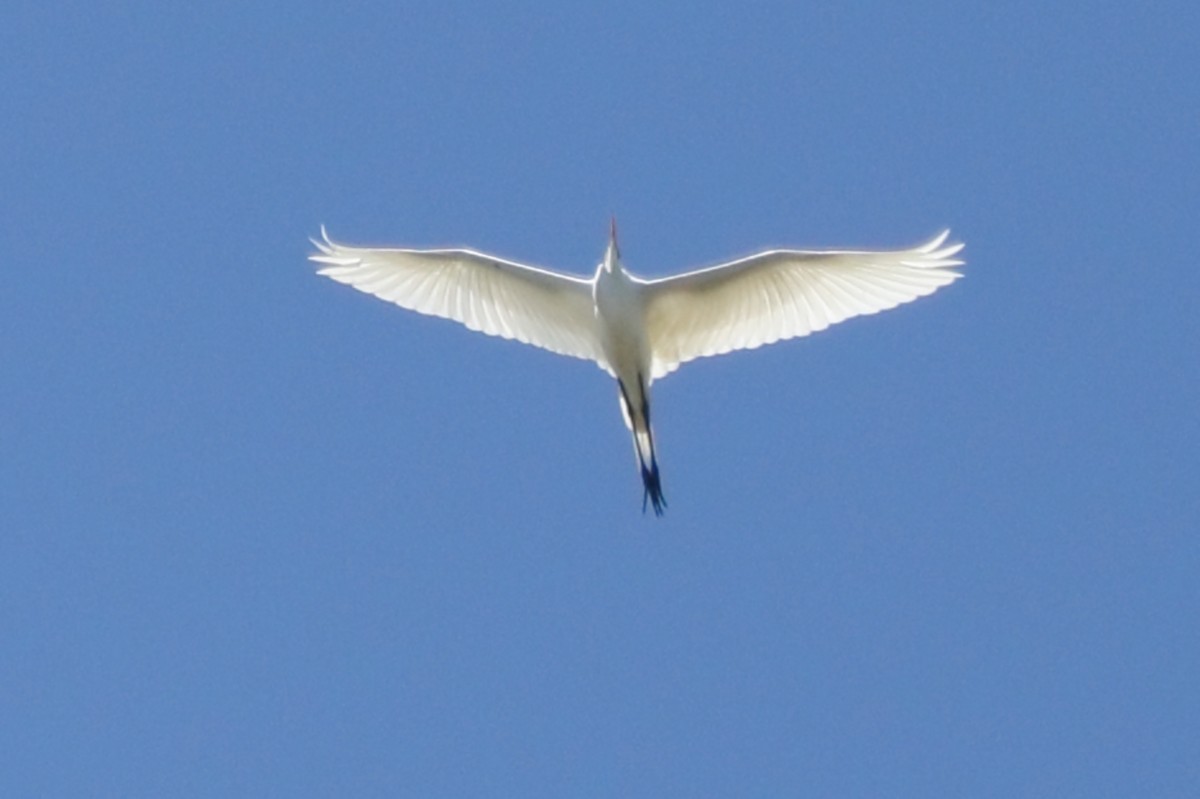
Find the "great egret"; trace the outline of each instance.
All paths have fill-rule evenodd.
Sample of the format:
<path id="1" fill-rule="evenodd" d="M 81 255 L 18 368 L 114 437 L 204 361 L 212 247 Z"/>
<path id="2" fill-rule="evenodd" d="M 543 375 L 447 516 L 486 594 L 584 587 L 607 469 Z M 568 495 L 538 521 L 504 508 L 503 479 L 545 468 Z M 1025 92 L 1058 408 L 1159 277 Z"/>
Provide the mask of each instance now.
<path id="1" fill-rule="evenodd" d="M 769 250 L 726 263 L 665 278 L 647 280 L 627 272 L 621 259 L 614 219 L 604 256 L 591 279 L 558 273 L 466 249 L 382 249 L 345 246 L 330 239 L 323 226 L 311 260 L 324 265 L 318 273 L 413 311 L 458 321 L 470 329 L 526 343 L 565 355 L 593 361 L 617 379 L 622 413 L 631 432 L 644 489 L 643 513 L 648 501 L 658 516 L 666 507 L 650 421 L 650 384 L 692 359 L 746 349 L 813 333 L 848 318 L 879 312 L 930 294 L 959 277 L 961 243 L 947 243 L 948 229 L 921 246 L 895 251 L 832 251 Z"/>

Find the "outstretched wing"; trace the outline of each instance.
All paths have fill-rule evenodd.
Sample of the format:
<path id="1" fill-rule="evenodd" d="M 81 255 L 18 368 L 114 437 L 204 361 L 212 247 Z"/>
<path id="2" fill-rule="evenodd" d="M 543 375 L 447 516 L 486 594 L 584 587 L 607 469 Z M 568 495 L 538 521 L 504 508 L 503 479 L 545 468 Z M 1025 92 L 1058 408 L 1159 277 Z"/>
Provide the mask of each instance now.
<path id="1" fill-rule="evenodd" d="M 652 352 L 652 376 L 661 377 L 689 360 L 763 345 L 812 333 L 851 317 L 879 312 L 930 294 L 961 276 L 954 268 L 965 263 L 954 257 L 965 245 L 958 243 L 946 244 L 949 231 L 914 249 L 884 252 L 772 250 L 713 267 L 645 283 L 647 340 Z"/>
<path id="2" fill-rule="evenodd" d="M 324 265 L 317 273 L 413 311 L 457 321 L 470 329 L 530 344 L 560 354 L 596 361 L 607 369 L 597 332 L 590 281 L 525 265 L 464 249 L 377 249 L 345 246 L 331 240 L 322 226 L 322 239 L 312 241 L 318 250 L 309 259 Z"/>

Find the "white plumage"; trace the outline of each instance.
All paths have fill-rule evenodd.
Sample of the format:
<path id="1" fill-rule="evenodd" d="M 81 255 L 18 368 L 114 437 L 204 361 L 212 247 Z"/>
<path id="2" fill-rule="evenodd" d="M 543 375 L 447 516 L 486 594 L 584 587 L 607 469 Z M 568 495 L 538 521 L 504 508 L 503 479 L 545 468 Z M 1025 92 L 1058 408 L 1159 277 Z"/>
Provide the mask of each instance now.
<path id="1" fill-rule="evenodd" d="M 324 265 L 318 273 L 408 309 L 460 322 L 470 329 L 523 342 L 562 354 L 594 361 L 618 380 L 624 417 L 632 430 L 646 497 L 660 515 L 664 505 L 649 420 L 649 385 L 690 360 L 806 335 L 852 317 L 876 313 L 929 294 L 959 277 L 961 243 L 947 243 L 949 230 L 917 248 L 893 251 L 828 251 L 772 250 L 712 267 L 665 278 L 644 281 L 624 270 L 613 224 L 605 256 L 591 279 L 562 274 L 464 249 L 384 249 L 353 247 L 331 241 L 324 229 L 311 259 Z"/>

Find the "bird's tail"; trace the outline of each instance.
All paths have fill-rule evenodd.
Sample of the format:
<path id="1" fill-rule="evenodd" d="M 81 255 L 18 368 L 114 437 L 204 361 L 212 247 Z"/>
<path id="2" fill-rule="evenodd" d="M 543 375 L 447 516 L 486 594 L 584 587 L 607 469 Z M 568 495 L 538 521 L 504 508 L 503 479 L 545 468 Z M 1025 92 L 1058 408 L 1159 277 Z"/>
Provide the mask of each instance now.
<path id="1" fill-rule="evenodd" d="M 634 393 L 623 381 L 618 381 L 623 414 L 627 425 L 632 432 L 635 451 L 644 488 L 643 503 L 643 514 L 648 504 L 652 507 L 656 516 L 661 516 L 667 505 L 662 487 L 659 469 L 655 454 L 655 449 L 649 411 L 649 395 L 640 373 Z"/>

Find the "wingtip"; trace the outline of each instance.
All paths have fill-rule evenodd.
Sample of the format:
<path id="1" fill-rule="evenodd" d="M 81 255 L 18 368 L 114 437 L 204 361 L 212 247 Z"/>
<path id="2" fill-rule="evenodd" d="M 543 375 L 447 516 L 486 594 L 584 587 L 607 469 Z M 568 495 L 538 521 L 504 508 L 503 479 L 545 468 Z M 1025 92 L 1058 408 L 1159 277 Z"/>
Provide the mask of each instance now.
<path id="1" fill-rule="evenodd" d="M 915 249 L 921 256 L 922 265 L 928 267 L 952 267 L 964 265 L 965 261 L 953 257 L 965 248 L 965 242 L 956 242 L 946 243 L 951 233 L 950 229 L 946 228 L 931 240 Z"/>
<path id="2" fill-rule="evenodd" d="M 324 224 L 320 224 L 320 239 L 310 237 L 309 239 L 317 251 L 309 255 L 309 260 L 320 263 L 329 263 L 327 259 L 333 255 L 336 246 L 329 237 L 327 230 Z"/>

